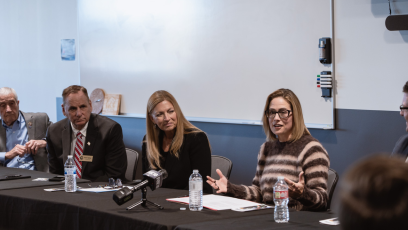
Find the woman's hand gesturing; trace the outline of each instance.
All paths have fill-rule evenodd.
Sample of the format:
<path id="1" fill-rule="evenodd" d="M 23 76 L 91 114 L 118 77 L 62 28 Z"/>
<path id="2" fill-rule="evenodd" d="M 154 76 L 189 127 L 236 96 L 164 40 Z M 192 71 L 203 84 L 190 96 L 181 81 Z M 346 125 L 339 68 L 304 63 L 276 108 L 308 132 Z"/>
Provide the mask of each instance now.
<path id="1" fill-rule="evenodd" d="M 219 180 L 216 180 L 212 178 L 209 176 L 207 176 L 207 183 L 213 187 L 216 191 L 218 193 L 226 193 L 227 191 L 227 187 L 228 181 L 227 179 L 218 168 L 216 171 L 220 178 Z"/>
<path id="2" fill-rule="evenodd" d="M 303 170 L 299 175 L 299 180 L 297 183 L 289 179 L 285 178 L 285 182 L 288 184 L 289 188 L 288 187 L 290 197 L 295 198 L 299 197 L 303 194 L 305 185 L 304 174 Z"/>

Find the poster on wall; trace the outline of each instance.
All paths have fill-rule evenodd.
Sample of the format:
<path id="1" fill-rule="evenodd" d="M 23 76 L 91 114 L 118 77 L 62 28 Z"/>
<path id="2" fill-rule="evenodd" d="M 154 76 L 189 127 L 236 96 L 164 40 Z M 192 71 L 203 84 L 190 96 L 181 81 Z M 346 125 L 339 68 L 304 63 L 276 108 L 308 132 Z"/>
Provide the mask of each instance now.
<path id="1" fill-rule="evenodd" d="M 74 61 L 75 59 L 75 39 L 61 39 L 61 60 L 64 61 Z"/>

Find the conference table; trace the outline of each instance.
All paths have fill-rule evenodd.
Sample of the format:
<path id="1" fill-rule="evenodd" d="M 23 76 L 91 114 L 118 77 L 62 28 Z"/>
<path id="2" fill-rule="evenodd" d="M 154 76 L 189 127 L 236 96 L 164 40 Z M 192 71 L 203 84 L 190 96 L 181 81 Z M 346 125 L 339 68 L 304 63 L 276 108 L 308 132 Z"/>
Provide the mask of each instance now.
<path id="1" fill-rule="evenodd" d="M 9 181 L 0 181 L 0 229 L 134 229 L 178 229 L 182 230 L 193 229 L 340 229 L 340 227 L 320 224 L 319 220 L 334 218 L 336 214 L 325 212 L 311 212 L 290 210 L 290 218 L 289 223 L 281 224 L 274 222 L 272 209 L 261 210 L 248 212 L 237 212 L 229 210 L 219 211 L 204 209 L 199 212 L 189 211 L 188 206 L 183 204 L 165 201 L 169 198 L 188 196 L 188 191 L 162 188 L 147 192 L 147 199 L 164 207 L 163 210 L 149 206 L 145 207 L 139 206 L 127 212 L 126 207 L 141 200 L 141 191 L 134 192 L 134 198 L 121 206 L 119 206 L 112 200 L 113 192 L 94 193 L 79 191 L 72 193 L 67 193 L 63 191 L 51 192 L 43 191 L 47 188 L 63 187 L 63 182 L 31 181 L 36 178 L 50 178 L 56 175 L 39 172 L 35 172 L 21 169 L 10 169 L 1 167 L 0 172 L 0 178 L 3 174 L 18 173 L 24 175 L 31 175 L 32 178 Z M 101 182 L 89 182 L 85 180 L 79 180 L 78 187 L 96 187 L 102 184 Z M 186 208 L 186 210 L 179 209 Z"/>

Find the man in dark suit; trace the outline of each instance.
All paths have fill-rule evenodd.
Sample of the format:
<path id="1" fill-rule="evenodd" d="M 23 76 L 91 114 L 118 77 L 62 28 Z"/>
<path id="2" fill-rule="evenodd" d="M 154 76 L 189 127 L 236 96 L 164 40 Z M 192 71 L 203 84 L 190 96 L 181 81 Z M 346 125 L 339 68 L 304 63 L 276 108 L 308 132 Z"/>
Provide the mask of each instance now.
<path id="1" fill-rule="evenodd" d="M 1 117 L 0 122 L 0 166 L 19 168 L 48 172 L 47 153 L 45 148 L 46 144 L 45 137 L 47 129 L 51 124 L 46 113 L 25 113 L 19 110 L 19 102 L 18 97 L 14 89 L 7 87 L 0 88 L 0 113 Z"/>
<path id="2" fill-rule="evenodd" d="M 62 112 L 67 118 L 60 121 L 50 126 L 47 136 L 48 161 L 51 173 L 60 174 L 64 174 L 64 165 L 69 155 L 73 155 L 74 160 L 77 167 L 77 177 L 96 181 L 108 182 L 109 178 L 120 179 L 124 180 L 127 166 L 127 159 L 121 126 L 117 123 L 109 118 L 92 113 L 92 104 L 88 96 L 87 90 L 81 86 L 74 85 L 64 89 L 63 94 Z"/>
<path id="3" fill-rule="evenodd" d="M 397 142 L 393 150 L 392 155 L 396 156 L 400 156 L 407 160 L 408 163 L 408 134 L 407 134 L 403 136 L 397 141 Z M 408 133 L 408 81 L 404 84 L 403 91 L 403 97 L 402 104 L 400 107 L 400 115 L 403 116 L 406 121 L 406 130 Z"/>

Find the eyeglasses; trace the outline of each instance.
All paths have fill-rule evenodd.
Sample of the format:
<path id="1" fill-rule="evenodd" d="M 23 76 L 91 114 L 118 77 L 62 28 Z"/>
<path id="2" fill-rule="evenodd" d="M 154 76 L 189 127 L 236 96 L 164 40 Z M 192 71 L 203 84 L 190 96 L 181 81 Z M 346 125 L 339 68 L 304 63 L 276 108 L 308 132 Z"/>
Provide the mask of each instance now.
<path id="1" fill-rule="evenodd" d="M 272 110 L 266 110 L 265 113 L 266 117 L 270 118 L 271 119 L 275 118 L 275 115 L 278 114 L 281 119 L 284 119 L 289 117 L 291 112 L 291 110 L 282 110 L 278 111 Z"/>
<path id="2" fill-rule="evenodd" d="M 405 109 L 408 109 L 408 107 L 403 107 L 405 106 L 401 105 L 400 108 L 401 111 Z"/>

